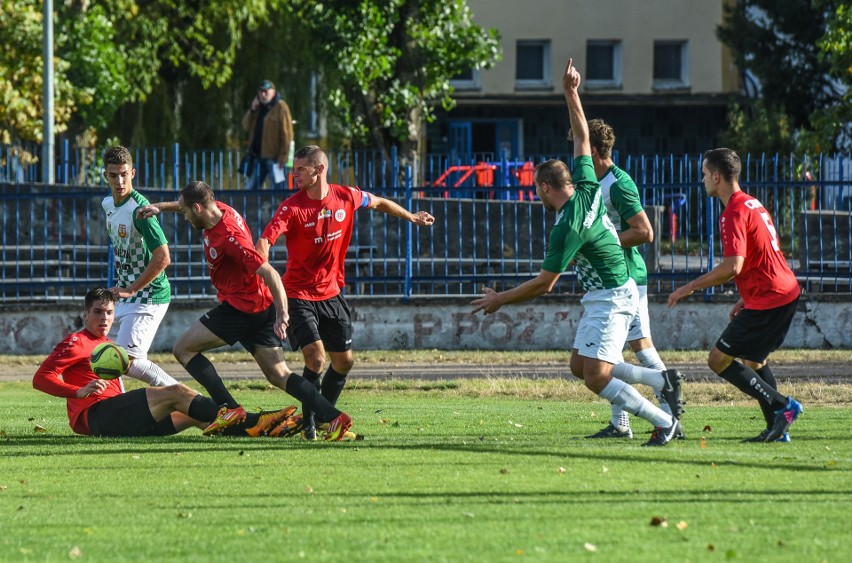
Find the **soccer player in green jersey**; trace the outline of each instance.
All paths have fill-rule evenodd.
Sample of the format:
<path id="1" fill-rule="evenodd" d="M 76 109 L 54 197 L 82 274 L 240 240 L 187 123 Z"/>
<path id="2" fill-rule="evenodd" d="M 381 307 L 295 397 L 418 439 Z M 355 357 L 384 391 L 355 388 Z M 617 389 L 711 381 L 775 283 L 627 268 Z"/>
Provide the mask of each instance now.
<path id="1" fill-rule="evenodd" d="M 104 169 L 103 174 L 112 192 L 101 202 L 106 218 L 106 227 L 114 249 L 115 286 L 110 289 L 118 299 L 115 310 L 115 320 L 119 329 L 110 337 L 125 349 L 133 360 L 127 374 L 154 386 L 176 385 L 177 381 L 146 357 L 169 304 L 171 289 L 164 270 L 171 262 L 166 238 L 156 218 L 141 219 L 136 216 L 136 210 L 148 204 L 148 200 L 133 188 L 132 182 L 136 172 L 129 150 L 122 146 L 111 146 L 103 154 Z"/>
<path id="2" fill-rule="evenodd" d="M 663 411 L 672 414 L 671 407 L 661 393 L 667 378 L 672 381 L 682 379 L 682 375 L 673 370 L 666 374 L 667 369 L 652 342 L 647 294 L 647 268 L 637 246 L 653 241 L 653 229 L 641 203 L 639 191 L 631 177 L 626 172 L 615 165 L 612 159 L 612 151 L 615 141 L 615 135 L 612 127 L 601 119 L 593 119 L 588 121 L 590 138 L 591 154 L 596 176 L 600 183 L 607 214 L 617 230 L 630 277 L 636 282 L 639 295 L 639 304 L 637 314 L 630 323 L 627 341 L 642 366 L 635 366 L 628 363 L 617 363 L 612 370 L 613 376 L 632 384 L 641 383 L 652 387 Z M 611 404 L 611 422 L 604 428 L 586 438 L 632 438 L 629 415 L 617 405 Z M 677 437 L 682 439 L 684 435 L 679 427 Z M 680 419 L 681 412 L 675 411 L 675 417 Z"/>
<path id="3" fill-rule="evenodd" d="M 472 302 L 474 313 L 481 310 L 488 314 L 495 312 L 506 304 L 525 301 L 551 291 L 561 274 L 574 261 L 580 282 L 586 292 L 582 300 L 584 314 L 578 326 L 571 357 L 570 366 L 572 373 L 583 380 L 590 390 L 625 410 L 649 421 L 655 427 L 647 446 L 664 446 L 675 436 L 678 420 L 651 403 L 628 384 L 611 376 L 613 365 L 623 362 L 622 351 L 631 321 L 636 314 L 638 306 L 638 293 L 635 281 L 629 275 L 617 232 L 605 212 L 600 185 L 596 178 L 592 162 L 588 126 L 579 97 L 580 75 L 569 58 L 563 76 L 563 91 L 566 99 L 574 142 L 574 177 L 565 164 L 553 159 L 537 165 L 534 180 L 537 195 L 547 210 L 557 212 L 556 222 L 549 234 L 547 251 L 539 276 L 501 293 L 485 287 L 483 297 Z M 670 395 L 673 402 L 679 402 L 680 382 L 674 381 Z"/>

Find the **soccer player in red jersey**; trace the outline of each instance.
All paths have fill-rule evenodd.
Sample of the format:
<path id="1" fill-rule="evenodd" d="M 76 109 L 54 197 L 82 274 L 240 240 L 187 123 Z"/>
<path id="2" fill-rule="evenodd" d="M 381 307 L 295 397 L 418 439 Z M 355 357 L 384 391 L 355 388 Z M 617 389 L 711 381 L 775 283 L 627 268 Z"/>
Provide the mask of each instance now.
<path id="1" fill-rule="evenodd" d="M 740 159 L 734 151 L 726 148 L 718 148 L 705 152 L 702 168 L 705 189 L 709 197 L 718 197 L 725 207 L 719 219 L 724 258 L 715 268 L 676 290 L 668 298 L 668 307 L 674 307 L 678 301 L 698 290 L 724 283 L 733 278 L 741 297 L 730 312 L 730 322 L 709 354 L 708 365 L 717 374 L 759 402 L 767 427 L 757 436 L 748 440 L 758 442 L 789 441 L 788 428 L 803 410 L 801 404 L 791 397 L 786 397 L 777 391 L 777 382 L 767 362 L 769 354 L 783 343 L 798 305 L 800 288 L 781 251 L 776 230 L 769 213 L 758 200 L 741 190 L 738 181 L 741 169 Z"/>
<path id="2" fill-rule="evenodd" d="M 244 218 L 232 208 L 216 200 L 212 189 L 205 182 L 195 181 L 183 187 L 178 202 L 162 202 L 144 207 L 139 212 L 144 218 L 164 211 L 181 212 L 193 227 L 202 231 L 204 254 L 220 305 L 209 311 L 182 335 L 173 348 L 174 355 L 194 378 L 206 388 L 213 399 L 223 406 L 217 419 L 204 432 L 217 432 L 246 417 L 245 411 L 228 391 L 212 363 L 202 353 L 206 351 L 239 342 L 252 354 L 268 381 L 310 407 L 320 421 L 329 423 L 326 439 L 341 440 L 351 425 L 351 418 L 324 399 L 313 385 L 300 376 L 291 372 L 286 365 L 282 344 L 289 318 L 284 288 L 276 271 L 256 250 Z M 270 435 L 279 435 L 277 427 L 271 429 Z M 289 431 L 296 429 L 290 424 Z"/>
<path id="3" fill-rule="evenodd" d="M 300 148 L 295 154 L 292 172 L 299 191 L 281 204 L 258 240 L 257 249 L 261 256 L 268 259 L 270 248 L 282 234 L 286 236 L 287 266 L 282 280 L 287 293 L 290 322 L 287 329 L 288 339 L 293 350 L 301 348 L 305 363 L 303 377 L 322 390 L 322 395 L 335 405 L 343 389 L 347 375 L 353 366 L 351 317 L 349 308 L 341 292 L 344 282 L 344 264 L 353 229 L 355 212 L 363 208 L 374 209 L 421 226 L 432 226 L 435 217 L 424 211 L 412 213 L 392 201 L 352 187 L 329 184 L 327 180 L 328 157 L 320 147 L 312 145 Z M 311 437 L 310 411 L 305 407 L 305 436 Z M 330 366 L 321 378 L 327 350 L 330 357 Z"/>
<path id="4" fill-rule="evenodd" d="M 218 406 L 214 401 L 179 383 L 167 386 L 142 388 L 125 393 L 120 378 L 105 380 L 98 378 L 90 368 L 90 355 L 98 344 L 111 341 L 107 336 L 114 320 L 116 295 L 107 288 L 97 288 L 89 291 L 85 297 L 83 314 L 84 328 L 66 337 L 43 362 L 33 377 L 33 387 L 47 394 L 66 399 L 69 423 L 74 432 L 83 435 L 108 436 L 160 436 L 174 434 L 193 426 L 204 428 L 217 417 Z"/>

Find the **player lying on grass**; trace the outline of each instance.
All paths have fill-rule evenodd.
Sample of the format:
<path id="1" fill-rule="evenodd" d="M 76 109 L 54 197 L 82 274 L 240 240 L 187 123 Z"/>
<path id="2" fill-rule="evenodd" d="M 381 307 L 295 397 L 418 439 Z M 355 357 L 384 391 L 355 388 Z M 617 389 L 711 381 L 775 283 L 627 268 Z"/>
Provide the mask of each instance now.
<path id="1" fill-rule="evenodd" d="M 89 290 L 85 298 L 83 316 L 84 328 L 66 337 L 42 364 L 33 377 L 33 387 L 47 394 L 66 399 L 70 427 L 78 434 L 115 437 L 172 435 L 191 427 L 206 428 L 217 416 L 220 407 L 211 399 L 180 383 L 163 387 L 148 387 L 125 392 L 120 378 L 109 380 L 100 379 L 91 371 L 90 358 L 93 349 L 99 344 L 110 341 L 107 336 L 114 320 L 116 296 L 105 287 Z M 296 407 L 289 407 L 280 411 L 250 414 L 238 428 L 233 429 L 235 434 L 258 436 L 293 413 Z"/>

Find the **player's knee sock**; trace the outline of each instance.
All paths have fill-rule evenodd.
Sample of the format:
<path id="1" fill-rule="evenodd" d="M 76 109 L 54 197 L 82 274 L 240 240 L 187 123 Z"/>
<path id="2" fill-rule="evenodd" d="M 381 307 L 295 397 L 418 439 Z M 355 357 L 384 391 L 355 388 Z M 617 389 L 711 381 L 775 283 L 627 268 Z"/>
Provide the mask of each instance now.
<path id="1" fill-rule="evenodd" d="M 303 377 L 319 391 L 320 389 L 320 373 L 316 372 L 306 367 L 303 370 Z M 303 419 L 305 426 L 315 426 L 314 414 L 309 405 L 302 403 Z"/>
<path id="2" fill-rule="evenodd" d="M 639 383 L 647 385 L 651 387 L 656 391 L 662 389 L 664 381 L 661 371 L 640 366 L 636 366 L 628 363 L 619 363 L 614 366 L 611 373 L 613 377 L 631 384 Z"/>
<path id="3" fill-rule="evenodd" d="M 213 400 L 198 393 L 190 403 L 187 410 L 187 415 L 196 420 L 204 422 L 211 422 L 216 419 L 219 407 Z"/>
<path id="4" fill-rule="evenodd" d="M 768 364 L 766 364 L 760 369 L 755 371 L 764 381 L 774 389 L 777 390 L 777 381 Z M 773 409 L 767 405 L 760 403 L 760 406 L 764 417 L 767 424 L 767 428 L 771 428 L 774 422 L 774 418 L 775 414 Z"/>
<path id="5" fill-rule="evenodd" d="M 656 427 L 670 427 L 674 420 L 671 416 L 667 414 L 646 399 L 635 389 L 626 383 L 616 378 L 612 378 L 605 388 L 599 394 L 600 396 L 619 406 L 624 410 L 651 422 Z"/>
<path id="6" fill-rule="evenodd" d="M 239 404 L 228 391 L 211 362 L 203 354 L 197 354 L 186 364 L 185 368 L 192 377 L 205 388 L 211 398 L 218 405 L 225 405 L 229 408 L 237 408 Z"/>
<path id="7" fill-rule="evenodd" d="M 630 426 L 629 414 L 626 412 L 619 406 L 611 402 L 611 424 L 616 427 L 629 428 Z"/>
<path id="8" fill-rule="evenodd" d="M 637 358 L 643 367 L 661 371 L 665 371 L 667 367 L 660 357 L 655 347 L 651 347 L 639 351 L 635 353 Z M 654 389 L 655 395 L 659 403 L 661 409 L 668 414 L 672 415 L 671 408 L 666 400 L 662 396 L 661 389 Z"/>
<path id="9" fill-rule="evenodd" d="M 639 351 L 635 353 L 636 356 L 642 366 L 648 368 L 663 371 L 667 369 L 665 364 L 659 355 L 655 347 L 651 347 Z"/>
<path id="10" fill-rule="evenodd" d="M 339 415 L 340 411 L 330 404 L 311 383 L 301 376 L 291 373 L 286 382 L 286 392 L 301 402 L 313 411 L 315 418 L 318 422 L 329 422 Z"/>
<path id="11" fill-rule="evenodd" d="M 179 384 L 176 380 L 157 365 L 147 359 L 135 358 L 131 363 L 127 371 L 126 375 L 136 378 L 152 386 L 167 386 Z"/>
<path id="12" fill-rule="evenodd" d="M 336 372 L 332 366 L 329 366 L 322 379 L 321 392 L 322 396 L 326 398 L 332 405 L 335 405 L 346 383 L 346 375 Z"/>
<path id="13" fill-rule="evenodd" d="M 771 386 L 765 381 L 753 370 L 737 361 L 733 361 L 729 366 L 718 375 L 745 393 L 758 401 L 763 409 L 764 405 L 774 411 L 785 407 L 787 403 L 787 398 L 778 392 L 775 388 Z"/>

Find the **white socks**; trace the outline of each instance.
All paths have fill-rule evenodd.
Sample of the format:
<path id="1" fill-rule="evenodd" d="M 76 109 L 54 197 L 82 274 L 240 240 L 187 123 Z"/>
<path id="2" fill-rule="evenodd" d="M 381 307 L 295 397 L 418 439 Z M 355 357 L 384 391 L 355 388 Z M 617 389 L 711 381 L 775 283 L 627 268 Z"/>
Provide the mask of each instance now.
<path id="1" fill-rule="evenodd" d="M 649 402 L 635 389 L 623 381 L 613 378 L 599 394 L 603 398 L 618 406 L 622 409 L 649 421 L 655 427 L 661 427 L 668 428 L 673 424 L 674 418 Z"/>
<path id="2" fill-rule="evenodd" d="M 136 378 L 152 386 L 168 386 L 178 384 L 178 381 L 173 378 L 158 366 L 149 360 L 136 358 L 131 363 L 127 371 L 126 375 Z"/>
<path id="3" fill-rule="evenodd" d="M 664 383 L 661 371 L 667 369 L 654 346 L 639 351 L 635 353 L 642 367 L 625 363 L 617 364 L 613 367 L 612 376 L 631 384 L 639 383 L 646 384 L 652 387 L 659 401 L 661 410 L 671 415 L 671 409 L 665 400 L 661 398 L 660 391 Z M 621 408 L 613 404 L 612 409 L 611 423 L 615 426 L 621 426 L 629 428 L 629 417 L 623 413 Z"/>

